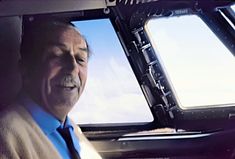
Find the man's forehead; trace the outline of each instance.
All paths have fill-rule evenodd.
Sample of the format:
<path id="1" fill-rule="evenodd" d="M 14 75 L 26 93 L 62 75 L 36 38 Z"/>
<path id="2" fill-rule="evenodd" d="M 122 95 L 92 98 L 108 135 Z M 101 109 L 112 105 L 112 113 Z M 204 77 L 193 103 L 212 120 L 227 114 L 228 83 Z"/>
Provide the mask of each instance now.
<path id="1" fill-rule="evenodd" d="M 71 30 L 76 34 L 81 36 L 81 35 L 77 28 L 71 23 L 67 23 L 59 21 L 36 21 L 29 22 L 24 25 L 23 28 L 23 35 L 28 33 L 32 35 L 34 34 L 38 35 L 37 33 L 41 34 L 42 36 L 45 35 L 44 36 L 48 34 L 54 34 L 58 32 L 63 31 Z M 43 34 L 44 32 L 45 34 Z"/>
<path id="2" fill-rule="evenodd" d="M 26 35 L 26 38 L 29 43 L 32 42 L 32 44 L 36 44 L 37 48 L 38 46 L 38 51 L 42 49 L 47 49 L 47 46 L 51 44 L 59 44 L 69 43 L 73 45 L 80 50 L 83 51 L 87 52 L 89 58 L 89 50 L 88 45 L 86 40 L 81 34 L 78 29 L 73 24 L 69 23 L 60 22 L 54 21 L 45 21 L 38 23 L 38 21 L 35 21 L 30 24 L 26 25 L 26 26 L 23 31 L 23 39 Z"/>
<path id="3" fill-rule="evenodd" d="M 84 38 L 77 29 L 67 26 L 69 27 L 56 27 L 51 30 L 47 30 L 44 32 L 45 40 L 51 42 L 55 42 L 64 44 L 62 43 L 67 40 L 68 41 L 72 41 L 78 44 L 80 44 L 86 46 L 86 42 Z"/>
<path id="4" fill-rule="evenodd" d="M 72 47 L 76 53 L 80 52 L 80 53 L 84 52 L 85 54 L 85 51 L 88 57 L 89 55 L 89 51 L 86 40 L 85 39 L 75 28 L 69 27 L 67 28 L 58 28 L 47 34 L 46 35 L 45 41 L 43 42 L 44 44 L 44 48 L 47 49 L 48 47 L 55 46 L 60 48 L 64 50 L 68 50 Z"/>

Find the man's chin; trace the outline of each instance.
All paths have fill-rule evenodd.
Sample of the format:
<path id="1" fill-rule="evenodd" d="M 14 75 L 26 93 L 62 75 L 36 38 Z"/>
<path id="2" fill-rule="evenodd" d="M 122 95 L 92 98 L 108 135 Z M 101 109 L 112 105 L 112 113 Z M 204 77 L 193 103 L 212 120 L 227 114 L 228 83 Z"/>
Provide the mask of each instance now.
<path id="1" fill-rule="evenodd" d="M 60 120 L 63 120 L 71 110 L 74 106 L 76 102 L 74 101 L 63 101 L 62 100 L 54 102 L 50 101 L 48 106 L 47 107 L 49 106 L 49 108 L 47 108 L 47 111 L 54 116 Z"/>
<path id="2" fill-rule="evenodd" d="M 60 93 L 58 94 L 53 97 L 49 97 L 49 100 L 48 98 L 50 105 L 52 105 L 54 107 L 63 108 L 63 107 L 67 108 L 67 107 L 69 108 L 74 106 L 78 100 L 79 98 L 79 94 L 77 93 L 70 94 L 62 93 L 62 94 Z"/>
<path id="3" fill-rule="evenodd" d="M 79 94 L 77 90 L 72 92 L 70 91 L 60 91 L 52 90 L 54 91 L 50 94 L 48 94 L 46 98 L 48 105 L 47 107 L 56 113 L 62 114 L 67 113 L 72 109 L 77 102 L 79 98 Z"/>

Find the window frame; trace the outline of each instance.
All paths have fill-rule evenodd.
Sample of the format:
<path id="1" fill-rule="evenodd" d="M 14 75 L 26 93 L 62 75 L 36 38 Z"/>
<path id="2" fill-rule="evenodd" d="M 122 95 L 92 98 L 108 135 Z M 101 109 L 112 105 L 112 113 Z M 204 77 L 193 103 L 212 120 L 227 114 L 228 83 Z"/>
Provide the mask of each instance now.
<path id="1" fill-rule="evenodd" d="M 162 14 L 166 16 L 170 14 L 170 11 L 175 10 L 189 8 L 196 9 L 196 11 L 204 16 L 205 20 L 209 20 L 208 17 L 212 17 L 215 15 L 214 21 L 224 25 L 224 19 L 214 10 L 217 6 L 229 5 L 227 4 L 213 2 L 215 3 L 208 6 L 205 4 L 201 4 L 196 7 L 194 2 L 179 2 L 171 3 L 161 1 L 157 2 L 153 2 L 144 4 L 128 5 L 130 4 L 117 3 L 116 7 L 111 7 L 93 10 L 88 10 L 73 12 L 69 12 L 58 14 L 49 14 L 46 16 L 60 16 L 71 21 L 80 20 L 87 20 L 109 18 L 116 32 L 133 71 L 144 93 L 149 105 L 155 121 L 148 123 L 133 123 L 101 124 L 84 124 L 80 126 L 85 133 L 90 139 L 111 138 L 117 138 L 128 132 L 133 132 L 145 130 L 150 130 L 165 127 L 170 127 L 178 129 L 198 130 L 222 127 L 228 120 L 234 117 L 235 108 L 226 107 L 224 108 L 215 108 L 188 110 L 183 110 L 176 106 L 175 105 L 174 95 L 171 96 L 172 103 L 165 105 L 168 100 L 162 95 L 163 91 L 156 87 L 156 80 L 153 76 L 153 73 L 163 73 L 160 64 L 156 65 L 151 71 L 150 66 L 146 61 L 146 58 L 152 58 L 157 60 L 153 53 L 148 57 L 141 53 L 146 48 L 140 43 L 149 43 L 149 40 L 144 29 L 143 29 L 146 22 L 151 16 L 151 14 Z M 202 13 L 203 7 L 210 10 L 211 12 Z M 228 34 L 229 27 L 225 27 L 224 33 Z M 210 28 L 217 28 L 212 24 L 208 24 Z M 233 35 L 228 38 L 234 40 L 234 36 Z M 216 34 L 220 37 L 223 37 L 223 35 Z M 221 28 L 223 25 L 217 25 Z M 29 17 L 33 15 L 25 15 Z M 215 119 L 217 122 L 213 122 Z"/>
<path id="2" fill-rule="evenodd" d="M 228 35 L 231 31 L 230 25 L 224 26 L 225 20 L 217 9 L 228 10 L 222 6 L 229 6 L 227 3 L 223 4 L 214 2 L 214 4 L 195 4 L 191 2 L 186 2 L 179 7 L 179 3 L 167 3 L 159 2 L 156 6 L 146 4 L 139 7 L 135 6 L 128 10 L 128 5 L 119 4 L 116 8 L 111 8 L 111 14 L 108 16 L 115 30 L 126 53 L 129 62 L 138 81 L 144 92 L 154 118 L 153 122 L 149 123 L 111 124 L 97 124 L 81 125 L 82 129 L 87 132 L 87 135 L 95 139 L 103 136 L 95 135 L 89 132 L 100 131 L 105 131 L 103 132 L 111 131 L 118 136 L 124 132 L 132 131 L 148 130 L 166 127 L 172 127 L 178 129 L 195 130 L 206 131 L 210 129 L 217 129 L 223 127 L 230 126 L 230 122 L 233 121 L 235 107 L 231 107 L 199 108 L 191 110 L 183 110 L 176 105 L 175 107 L 176 100 L 174 100 L 174 93 L 171 97 L 171 103 L 167 106 L 164 105 L 167 100 L 161 97 L 162 90 L 156 89 L 156 79 L 152 78 L 153 73 L 157 73 L 164 74 L 160 64 L 154 68 L 155 72 L 151 72 L 150 68 L 145 58 L 155 58 L 152 52 L 149 57 L 144 56 L 141 52 L 146 45 L 141 45 L 141 43 L 149 43 L 149 40 L 144 29 L 143 29 L 146 22 L 151 18 L 151 14 L 162 13 L 159 11 L 164 11 L 162 16 L 168 16 L 173 11 L 181 9 L 191 9 L 194 14 L 198 14 L 202 19 L 230 50 L 231 48 L 231 43 L 235 41 L 234 31 L 232 35 Z M 221 33 L 215 30 L 220 27 Z M 155 12 L 151 13 L 151 12 L 155 6 Z M 165 81 L 169 88 L 169 81 Z M 135 34 L 139 31 L 139 35 Z"/>
<path id="3" fill-rule="evenodd" d="M 106 19 L 79 21 L 70 21 L 76 26 L 86 39 L 91 49 L 91 56 L 89 63 L 88 77 L 85 89 L 82 95 L 70 113 L 71 117 L 77 124 L 81 125 L 92 123 L 93 125 L 98 124 L 104 125 L 105 124 L 109 125 L 117 123 L 129 124 L 134 123 L 152 123 L 153 117 L 142 90 L 134 74 L 121 44 L 110 20 L 106 18 Z M 112 57 L 112 62 L 116 61 L 116 66 L 113 70 L 110 61 Z M 91 84 L 91 80 L 98 81 L 99 89 L 96 88 L 96 83 Z M 92 32 L 95 31 L 100 30 L 95 36 Z M 89 102 L 92 96 L 96 99 Z M 112 99 L 113 97 L 119 99 L 114 101 Z M 73 114 L 73 110 L 79 112 Z M 89 87 L 90 85 L 95 85 L 95 87 Z M 108 68 L 112 70 L 113 71 L 107 71 Z M 97 114 L 100 118 L 95 118 Z M 95 29 L 92 27 L 98 25 Z M 111 78 L 112 80 L 107 80 L 107 78 Z M 84 116 L 84 118 L 80 117 L 78 115 Z M 117 94 L 114 92 L 122 92 Z M 132 95 L 136 95 L 133 98 Z M 123 102 L 124 99 L 127 102 Z"/>
<path id="4" fill-rule="evenodd" d="M 162 14 L 157 17 L 158 18 L 174 16 L 178 16 L 188 14 L 194 14 L 200 17 L 214 33 L 231 52 L 235 55 L 234 43 L 235 41 L 234 36 L 235 38 L 235 33 L 231 26 L 226 19 L 221 16 L 223 16 L 221 12 L 226 13 L 227 18 L 231 19 L 232 22 L 234 22 L 235 15 L 228 11 L 232 10 L 229 6 L 225 7 L 218 6 L 214 5 L 206 6 L 202 5 L 201 8 L 193 9 L 195 8 L 188 8 L 186 7 L 179 10 L 178 9 L 169 10 Z M 209 129 L 215 127 L 219 127 L 226 123 L 228 119 L 232 119 L 233 113 L 231 113 L 235 111 L 235 105 L 231 106 L 223 105 L 223 107 L 204 107 L 185 109 L 184 110 L 180 108 L 175 96 L 173 98 L 168 100 L 174 100 L 171 102 L 176 104 L 170 108 L 174 115 L 174 119 L 173 119 L 177 126 L 176 127 L 184 128 L 189 129 L 196 129 L 204 125 L 209 125 L 213 119 L 218 121 L 214 126 L 213 124 L 208 127 Z M 172 88 L 170 83 L 167 78 L 166 73 L 165 76 L 167 83 L 166 87 L 167 87 L 175 94 Z M 196 122 L 194 126 L 190 126 L 192 121 Z M 200 122 L 204 122 L 204 124 L 200 124 Z M 145 21 L 147 21 L 152 18 L 149 18 Z M 164 75 L 164 69 L 162 69 L 163 73 Z M 200 8 L 200 5 L 196 6 Z"/>
<path id="5" fill-rule="evenodd" d="M 159 91 L 163 96 L 162 90 L 156 90 L 157 86 L 156 83 L 157 79 L 152 77 L 154 72 L 155 73 L 164 74 L 164 71 L 162 70 L 161 65 L 156 57 L 154 57 L 154 53 L 149 53 L 149 57 L 145 57 L 145 52 L 142 51 L 150 41 L 146 35 L 146 31 L 143 30 L 143 27 L 148 20 L 153 16 L 161 17 L 162 16 L 169 16 L 175 11 L 179 11 L 179 9 L 191 9 L 193 13 L 198 15 L 229 49 L 233 54 L 235 51 L 233 47 L 234 41 L 234 31 L 231 30 L 231 27 L 227 21 L 223 18 L 221 14 L 218 10 L 228 10 L 231 3 L 224 3 L 224 4 L 215 2 L 208 4 L 205 2 L 192 4 L 191 2 L 185 3 L 179 7 L 178 3 L 170 4 L 165 3 L 161 5 L 157 6 L 148 6 L 148 5 L 138 8 L 134 14 L 132 14 L 127 24 L 130 24 L 124 28 L 126 34 L 128 30 L 134 34 L 127 37 L 123 36 L 129 41 L 133 40 L 131 44 L 129 42 L 128 50 L 136 49 L 139 54 L 142 53 L 142 59 L 146 60 L 140 65 L 148 69 L 149 64 L 148 60 L 152 58 L 155 59 L 150 62 L 151 63 L 159 65 L 152 70 L 154 71 L 144 75 L 151 77 L 146 80 L 145 83 L 150 83 L 147 93 L 148 98 L 149 102 L 154 101 L 154 104 L 150 105 L 151 109 L 156 118 L 155 124 L 159 124 L 160 121 L 160 127 L 167 126 L 193 130 L 216 128 L 223 127 L 226 122 L 227 125 L 228 119 L 231 120 L 233 119 L 233 112 L 235 111 L 235 107 L 200 108 L 196 108 L 192 110 L 183 110 L 179 107 L 178 107 L 173 93 L 171 93 L 171 99 L 169 100 L 165 98 L 159 98 Z M 169 84 L 166 78 L 166 84 L 170 91 L 171 89 Z M 192 120 L 195 123 L 192 126 Z M 157 100 L 160 104 L 155 103 Z M 164 105 L 164 102 L 168 104 L 169 105 Z M 216 123 L 211 121 L 216 120 Z M 132 39 L 130 38 L 132 35 Z"/>
<path id="6" fill-rule="evenodd" d="M 148 25 L 149 21 L 154 20 L 159 20 L 163 19 L 166 20 L 170 20 L 171 18 L 175 18 L 174 21 L 178 19 L 178 17 L 191 16 L 198 16 L 193 18 L 199 18 L 208 28 L 208 29 L 212 31 L 215 36 L 215 38 L 218 37 L 220 42 L 223 44 L 221 45 L 227 45 L 226 48 L 228 49 L 228 53 L 234 55 L 235 51 L 235 49 L 233 48 L 231 40 L 228 40 L 227 34 L 226 36 L 221 33 L 222 31 L 219 32 L 219 36 L 215 34 L 219 31 L 216 30 L 221 30 L 221 29 L 213 23 L 211 22 L 214 28 L 213 29 L 207 24 L 208 18 L 205 21 L 205 15 L 202 15 L 202 13 L 193 11 L 191 8 L 186 8 L 182 9 L 179 9 L 170 11 L 171 13 L 170 15 L 164 16 L 166 15 L 162 15 L 156 16 L 158 17 L 153 16 L 146 21 L 145 26 L 145 30 L 146 36 L 151 36 L 151 34 L 150 30 L 147 25 Z M 174 83 L 172 83 L 172 79 L 169 78 L 168 74 L 168 70 L 164 67 L 165 68 L 161 68 L 168 82 L 168 85 L 165 86 L 169 88 L 175 96 L 172 100 L 175 100 L 176 106 L 181 107 L 179 108 L 183 110 L 190 109 L 190 110 L 197 109 L 213 108 L 218 107 L 234 107 L 235 105 L 235 101 L 232 103 L 222 103 L 224 104 L 215 103 L 204 105 L 187 106 L 182 105 L 181 100 L 178 96 L 176 96 L 178 93 L 174 88 Z M 167 61 L 162 61 L 160 53 L 158 53 L 158 50 L 154 50 L 154 51 L 158 60 L 159 65 L 163 65 L 162 62 L 167 63 Z M 154 38 L 150 37 L 148 37 L 151 43 Z M 221 10 L 218 10 L 218 13 L 223 14 Z M 212 20 L 214 19 L 210 19 L 210 21 Z M 163 53 L 165 52 L 161 53 L 161 54 L 165 54 Z M 221 9 L 224 10 L 224 8 Z M 191 31 L 193 31 L 192 28 Z M 165 87 L 164 84 L 163 87 Z M 155 44 L 150 44 L 153 45 Z M 232 51 L 234 52 L 229 52 Z M 153 48 L 154 49 L 154 45 Z"/>

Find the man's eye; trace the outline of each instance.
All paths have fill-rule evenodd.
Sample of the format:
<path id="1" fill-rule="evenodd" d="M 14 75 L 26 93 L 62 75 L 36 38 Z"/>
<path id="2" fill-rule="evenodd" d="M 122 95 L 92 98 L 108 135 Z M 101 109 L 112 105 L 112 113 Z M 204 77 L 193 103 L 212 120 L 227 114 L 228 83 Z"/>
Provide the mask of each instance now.
<path id="1" fill-rule="evenodd" d="M 81 58 L 76 58 L 77 63 L 85 62 L 85 60 Z"/>

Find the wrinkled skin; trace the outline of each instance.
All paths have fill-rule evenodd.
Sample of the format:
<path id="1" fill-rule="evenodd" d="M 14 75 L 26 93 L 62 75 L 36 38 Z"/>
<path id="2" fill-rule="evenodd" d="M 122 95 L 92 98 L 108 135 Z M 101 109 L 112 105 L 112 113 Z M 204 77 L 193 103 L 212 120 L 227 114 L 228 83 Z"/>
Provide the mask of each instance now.
<path id="1" fill-rule="evenodd" d="M 26 89 L 28 94 L 41 106 L 48 112 L 54 116 L 61 121 L 64 121 L 67 114 L 73 107 L 78 100 L 84 89 L 87 77 L 87 73 L 88 53 L 87 46 L 85 41 L 78 31 L 77 31 L 72 27 L 58 27 L 47 35 L 40 50 L 41 57 L 38 62 L 35 70 L 30 76 L 26 76 Z"/>

